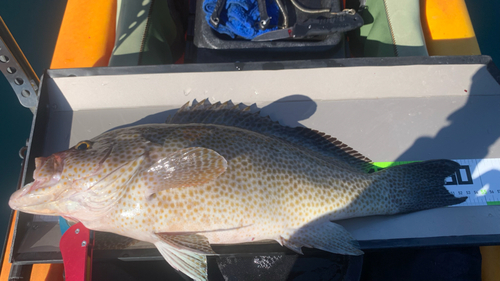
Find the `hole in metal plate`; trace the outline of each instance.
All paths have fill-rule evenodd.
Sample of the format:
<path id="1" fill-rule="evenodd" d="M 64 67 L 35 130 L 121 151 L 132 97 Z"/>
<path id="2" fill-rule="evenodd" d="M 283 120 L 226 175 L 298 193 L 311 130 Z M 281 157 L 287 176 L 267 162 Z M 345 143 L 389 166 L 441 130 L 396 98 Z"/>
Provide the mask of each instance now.
<path id="1" fill-rule="evenodd" d="M 10 59 L 8 59 L 10 58 L 4 55 L 0 55 L 0 62 L 5 63 L 9 62 Z"/>
<path id="2" fill-rule="evenodd" d="M 14 84 L 21 85 L 25 82 L 24 81 L 22 78 L 18 77 L 19 78 L 15 78 L 14 82 L 16 83 Z"/>
<path id="3" fill-rule="evenodd" d="M 21 95 L 26 98 L 27 98 L 31 95 L 30 91 L 25 89 L 26 90 L 22 90 Z"/>
<path id="4" fill-rule="evenodd" d="M 6 71 L 10 74 L 13 74 L 17 72 L 16 68 L 12 67 L 7 67 Z"/>

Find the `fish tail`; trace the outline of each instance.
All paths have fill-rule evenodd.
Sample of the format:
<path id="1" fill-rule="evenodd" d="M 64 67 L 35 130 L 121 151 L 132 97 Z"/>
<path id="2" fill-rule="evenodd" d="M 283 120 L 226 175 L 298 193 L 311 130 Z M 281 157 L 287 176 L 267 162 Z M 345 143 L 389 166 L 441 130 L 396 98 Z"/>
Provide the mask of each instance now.
<path id="1" fill-rule="evenodd" d="M 391 210 L 391 214 L 410 212 L 452 205 L 458 204 L 465 201 L 468 197 L 462 197 L 458 198 L 451 194 L 444 186 L 445 179 L 457 171 L 461 165 L 453 161 L 449 160 L 429 160 L 431 161 L 418 162 L 397 166 L 391 167 L 379 172 L 383 177 L 385 185 L 389 184 L 389 194 Z"/>

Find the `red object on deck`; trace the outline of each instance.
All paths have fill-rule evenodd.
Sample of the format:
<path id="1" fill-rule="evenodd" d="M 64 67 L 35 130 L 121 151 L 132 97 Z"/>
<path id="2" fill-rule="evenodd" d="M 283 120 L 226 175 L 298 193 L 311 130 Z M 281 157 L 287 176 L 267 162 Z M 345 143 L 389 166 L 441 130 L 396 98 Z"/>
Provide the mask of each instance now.
<path id="1" fill-rule="evenodd" d="M 93 238 L 89 229 L 86 228 L 81 222 L 72 226 L 65 232 L 60 241 L 60 249 L 63 259 L 65 274 L 65 281 L 91 281 L 92 249 Z"/>

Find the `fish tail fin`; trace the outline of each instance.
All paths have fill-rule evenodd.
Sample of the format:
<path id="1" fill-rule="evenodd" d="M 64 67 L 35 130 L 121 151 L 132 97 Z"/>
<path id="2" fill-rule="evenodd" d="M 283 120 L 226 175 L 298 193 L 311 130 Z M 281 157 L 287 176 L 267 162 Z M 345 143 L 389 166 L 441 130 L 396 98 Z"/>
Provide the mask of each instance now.
<path id="1" fill-rule="evenodd" d="M 445 179 L 457 171 L 461 165 L 453 161 L 449 160 L 429 160 L 431 161 L 417 162 L 398 166 L 390 167 L 375 174 L 382 174 L 386 187 L 389 182 L 389 198 L 391 202 L 391 214 L 404 213 L 458 204 L 465 201 L 468 197 L 462 197 L 458 198 L 451 194 L 444 186 Z"/>

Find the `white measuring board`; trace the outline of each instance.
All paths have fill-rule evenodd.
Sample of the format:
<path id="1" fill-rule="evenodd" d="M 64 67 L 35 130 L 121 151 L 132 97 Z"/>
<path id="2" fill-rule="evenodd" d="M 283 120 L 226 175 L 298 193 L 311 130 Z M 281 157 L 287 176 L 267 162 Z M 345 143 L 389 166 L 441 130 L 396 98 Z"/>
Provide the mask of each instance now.
<path id="1" fill-rule="evenodd" d="M 500 158 L 493 158 L 491 159 L 453 159 L 461 165 L 459 171 L 445 180 L 445 186 L 451 193 L 457 197 L 469 197 L 466 201 L 460 204 L 451 207 L 465 206 L 500 205 Z M 414 162 L 410 162 L 381 162 L 373 163 L 378 167 L 382 168 Z"/>

